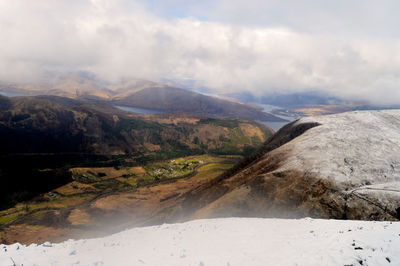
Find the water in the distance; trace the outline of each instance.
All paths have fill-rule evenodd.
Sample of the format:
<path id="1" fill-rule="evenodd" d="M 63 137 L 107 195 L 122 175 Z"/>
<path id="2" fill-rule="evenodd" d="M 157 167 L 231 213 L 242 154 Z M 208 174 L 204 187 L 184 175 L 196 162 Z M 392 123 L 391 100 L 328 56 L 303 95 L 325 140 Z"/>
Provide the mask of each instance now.
<path id="1" fill-rule="evenodd" d="M 284 126 L 289 123 L 297 119 L 298 118 L 293 117 L 289 117 L 280 115 L 275 115 L 274 113 L 274 116 L 279 117 L 283 119 L 287 120 L 287 122 L 273 122 L 267 121 L 259 122 L 271 128 L 275 131 L 277 131 Z"/>
<path id="2" fill-rule="evenodd" d="M 277 106 L 265 104 L 254 103 L 255 105 L 260 106 L 263 108 L 263 111 L 269 113 L 274 110 L 278 109 L 282 109 L 282 108 Z"/>
<path id="3" fill-rule="evenodd" d="M 133 113 L 140 114 L 154 114 L 167 113 L 162 111 L 158 110 L 142 108 L 135 107 L 119 106 L 114 106 L 122 110 Z M 297 119 L 296 117 L 285 116 L 273 114 L 278 117 L 279 117 L 288 121 L 289 122 L 268 122 L 270 121 L 264 122 L 260 122 L 271 128 L 275 131 L 277 131 L 281 128 L 288 123 Z M 275 109 L 279 109 L 281 108 L 275 106 L 269 105 L 261 105 L 264 109 L 264 111 L 269 113 L 273 110 Z"/>
<path id="4" fill-rule="evenodd" d="M 149 109 L 133 107 L 121 106 L 114 106 L 117 108 L 128 112 L 140 114 L 155 114 L 166 113 L 164 112 L 159 110 Z"/>
<path id="5" fill-rule="evenodd" d="M 268 121 L 264 122 L 260 122 L 267 126 L 271 128 L 275 131 L 277 131 L 284 126 L 289 123 L 297 119 L 298 119 L 298 117 L 288 116 L 273 114 L 274 116 L 287 120 L 287 122 L 270 122 Z M 263 107 L 263 111 L 267 113 L 270 113 L 274 110 L 279 109 L 283 109 L 277 106 L 270 105 L 256 104 L 258 105 L 262 107 Z"/>
<path id="6" fill-rule="evenodd" d="M 8 97 L 12 97 L 23 96 L 25 95 L 21 93 L 11 92 L 0 91 L 0 95 L 1 95 Z"/>

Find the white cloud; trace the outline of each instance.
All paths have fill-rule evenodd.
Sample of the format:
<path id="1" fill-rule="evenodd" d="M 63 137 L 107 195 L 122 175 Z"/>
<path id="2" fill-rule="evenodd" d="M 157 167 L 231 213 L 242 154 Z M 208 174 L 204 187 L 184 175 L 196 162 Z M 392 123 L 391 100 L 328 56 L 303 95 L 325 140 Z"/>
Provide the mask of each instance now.
<path id="1" fill-rule="evenodd" d="M 124 0 L 94 0 L 90 1 L 64 0 L 53 1 L 49 0 L 0 0 L 0 79 L 25 81 L 37 77 L 42 70 L 81 70 L 92 71 L 103 79 L 116 80 L 123 78 L 141 78 L 156 80 L 166 77 L 180 79 L 188 78 L 196 81 L 197 86 L 205 86 L 221 91 L 248 91 L 258 94 L 271 91 L 297 91 L 315 89 L 338 96 L 369 100 L 379 103 L 398 103 L 400 99 L 400 40 L 394 37 L 359 36 L 351 37 L 318 31 L 310 32 L 290 27 L 285 23 L 272 25 L 250 25 L 242 23 L 203 21 L 193 18 L 167 19 L 153 14 L 141 3 Z M 235 0 L 231 8 L 242 7 Z M 304 14 L 296 19 L 305 19 Z M 226 3 L 221 1 L 219 7 Z"/>

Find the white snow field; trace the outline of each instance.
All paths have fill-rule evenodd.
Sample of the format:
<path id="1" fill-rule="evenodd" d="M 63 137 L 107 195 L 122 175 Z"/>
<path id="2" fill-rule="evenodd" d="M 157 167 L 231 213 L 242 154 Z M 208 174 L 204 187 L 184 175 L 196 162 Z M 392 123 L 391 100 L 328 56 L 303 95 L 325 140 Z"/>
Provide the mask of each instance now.
<path id="1" fill-rule="evenodd" d="M 102 238 L 82 240 L 70 240 L 62 243 L 24 246 L 19 244 L 7 245 L 0 245 L 0 265 L 154 265 L 193 265 L 197 266 L 218 265 L 230 266 L 239 265 L 390 265 L 400 265 L 400 222 L 345 221 L 341 220 L 301 219 L 224 218 L 220 219 L 199 220 L 178 224 L 172 224 L 132 229 Z"/>

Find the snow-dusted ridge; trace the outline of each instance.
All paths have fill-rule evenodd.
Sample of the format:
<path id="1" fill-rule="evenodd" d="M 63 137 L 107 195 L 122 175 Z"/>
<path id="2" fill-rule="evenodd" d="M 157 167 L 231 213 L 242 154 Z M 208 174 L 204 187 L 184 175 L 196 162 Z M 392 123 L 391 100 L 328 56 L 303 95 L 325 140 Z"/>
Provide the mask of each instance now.
<path id="1" fill-rule="evenodd" d="M 291 156 L 285 163 L 285 168 L 299 168 L 316 173 L 321 177 L 338 182 L 356 185 L 363 184 L 378 184 L 391 182 L 392 186 L 399 188 L 400 176 L 400 110 L 385 110 L 383 111 L 357 111 L 325 116 L 302 118 L 296 124 L 316 122 L 322 125 L 310 129 L 290 143 L 294 148 Z"/>
<path id="2" fill-rule="evenodd" d="M 203 200 L 203 207 L 195 212 L 194 217 L 198 218 L 240 216 L 294 218 L 306 217 L 363 220 L 400 220 L 400 110 L 386 110 L 384 111 L 358 111 L 331 115 L 302 118 L 286 126 L 276 133 L 264 146 L 260 152 L 249 158 L 237 171 L 198 193 L 196 201 Z M 214 193 L 216 200 L 208 201 L 210 191 Z M 223 195 L 217 193 L 225 191 Z"/>
<path id="3" fill-rule="evenodd" d="M 226 218 L 224 219 L 197 220 L 180 224 L 166 224 L 159 226 L 132 229 L 103 238 L 83 240 L 71 240 L 57 244 L 46 243 L 42 245 L 34 245 L 26 246 L 15 244 L 7 246 L 0 244 L 0 265 L 146 265 L 225 265 L 348 265 L 400 265 L 400 222 L 378 222 L 307 219 L 268 219 L 246 218 Z"/>
<path id="4" fill-rule="evenodd" d="M 400 217 L 400 110 L 383 110 L 381 111 L 359 111 L 323 116 L 303 118 L 296 122 L 294 126 L 304 123 L 319 123 L 320 125 L 310 129 L 303 134 L 287 144 L 291 150 L 291 154 L 279 170 L 300 169 L 304 172 L 312 173 L 322 179 L 328 180 L 349 193 L 383 208 L 389 209 L 393 216 Z"/>

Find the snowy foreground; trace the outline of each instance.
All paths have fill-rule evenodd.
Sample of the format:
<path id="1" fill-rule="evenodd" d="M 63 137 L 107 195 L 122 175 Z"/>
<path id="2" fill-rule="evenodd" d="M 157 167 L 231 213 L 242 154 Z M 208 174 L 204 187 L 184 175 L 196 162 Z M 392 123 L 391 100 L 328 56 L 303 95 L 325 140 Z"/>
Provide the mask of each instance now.
<path id="1" fill-rule="evenodd" d="M 0 265 L 86 265 L 232 265 L 394 265 L 400 265 L 400 223 L 383 222 L 320 220 L 307 218 L 298 220 L 277 219 L 227 218 L 222 219 L 198 220 L 180 224 L 166 224 L 159 226 L 132 229 L 103 238 L 84 240 L 71 240 L 58 244 L 50 244 L 23 246 L 18 244 L 8 245 L 0 245 Z"/>

